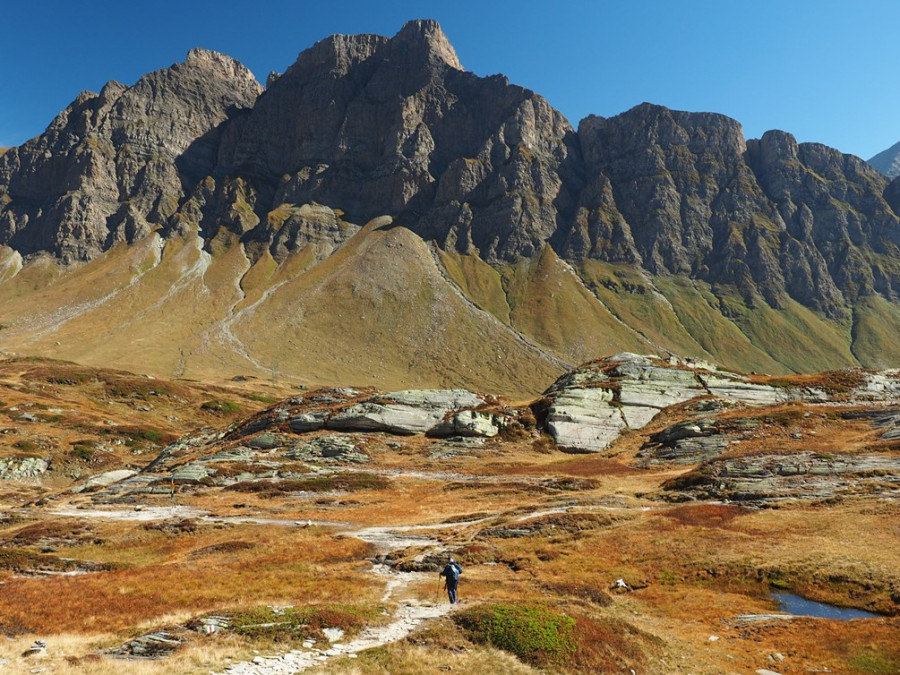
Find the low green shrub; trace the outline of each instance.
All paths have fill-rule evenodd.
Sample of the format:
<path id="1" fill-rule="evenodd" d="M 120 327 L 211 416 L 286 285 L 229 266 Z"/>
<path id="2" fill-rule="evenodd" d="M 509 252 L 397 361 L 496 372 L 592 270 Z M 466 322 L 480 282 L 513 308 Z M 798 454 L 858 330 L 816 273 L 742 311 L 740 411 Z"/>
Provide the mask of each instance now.
<path id="1" fill-rule="evenodd" d="M 561 664 L 569 660 L 576 653 L 576 643 L 574 634 L 575 620 L 565 614 L 557 613 L 541 605 L 529 604 L 485 604 L 455 614 L 454 619 L 468 634 L 473 641 L 488 644 L 513 654 L 525 661 L 535 665 Z"/>

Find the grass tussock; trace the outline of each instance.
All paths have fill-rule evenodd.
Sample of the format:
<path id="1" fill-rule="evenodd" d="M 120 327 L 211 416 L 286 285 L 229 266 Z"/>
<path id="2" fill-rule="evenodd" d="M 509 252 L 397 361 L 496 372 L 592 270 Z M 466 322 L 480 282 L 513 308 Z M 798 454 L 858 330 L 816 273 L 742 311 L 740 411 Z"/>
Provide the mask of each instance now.
<path id="1" fill-rule="evenodd" d="M 243 481 L 228 486 L 224 489 L 228 491 L 251 493 L 257 493 L 263 496 L 275 496 L 295 492 L 351 492 L 367 490 L 386 490 L 391 484 L 389 479 L 377 474 L 366 472 L 343 472 L 335 474 L 303 479 L 299 479 L 272 481 Z"/>
<path id="2" fill-rule="evenodd" d="M 716 528 L 726 527 L 736 518 L 753 512 L 750 509 L 736 505 L 716 504 L 686 504 L 662 512 L 662 516 L 676 521 L 682 525 L 699 527 Z"/>
<path id="3" fill-rule="evenodd" d="M 353 636 L 363 627 L 383 616 L 381 607 L 373 605 L 327 605 L 277 608 L 269 606 L 260 606 L 230 614 L 234 630 L 239 635 L 274 642 L 289 642 L 306 639 L 325 641 L 326 638 L 322 630 L 326 628 L 337 628 L 343 630 L 347 636 Z"/>

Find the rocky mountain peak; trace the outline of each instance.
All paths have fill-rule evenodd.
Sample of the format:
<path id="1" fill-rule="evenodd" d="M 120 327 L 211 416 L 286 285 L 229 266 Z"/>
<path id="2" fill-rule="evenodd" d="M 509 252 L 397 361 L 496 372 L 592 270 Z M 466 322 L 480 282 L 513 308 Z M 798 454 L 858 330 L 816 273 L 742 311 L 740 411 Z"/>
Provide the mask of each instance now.
<path id="1" fill-rule="evenodd" d="M 130 87 L 114 81 L 107 82 L 100 94 L 82 92 L 49 126 L 45 132 L 0 158 L 0 242 L 26 254 L 47 250 L 67 262 L 92 259 L 117 242 L 137 240 L 162 224 L 183 198 L 184 184 L 213 170 L 221 125 L 238 109 L 251 107 L 262 90 L 250 71 L 229 56 L 195 48 L 182 63 L 147 74 Z"/>
<path id="2" fill-rule="evenodd" d="M 203 49 L 191 50 L 184 62 L 142 77 L 133 87 L 110 81 L 99 95 L 86 92 L 56 118 L 44 135 L 0 156 L 0 242 L 25 255 L 45 250 L 67 261 L 92 259 L 119 241 L 135 241 L 156 228 L 166 235 L 199 231 L 213 251 L 215 237 L 242 242 L 254 262 L 267 251 L 279 262 L 313 245 L 316 260 L 328 256 L 368 222 L 383 217 L 449 255 L 464 254 L 494 267 L 555 260 L 581 276 L 585 297 L 596 298 L 606 291 L 646 296 L 627 302 L 655 302 L 652 278 L 675 277 L 702 285 L 717 313 L 748 331 L 754 311 L 812 309 L 834 322 L 848 319 L 859 300 L 895 303 L 900 295 L 900 182 L 891 185 L 859 159 L 819 144 L 801 143 L 783 130 L 746 141 L 740 123 L 724 115 L 678 111 L 645 102 L 615 117 L 587 116 L 576 130 L 540 96 L 499 76 L 483 78 L 465 71 L 437 21 L 408 22 L 394 36 L 334 35 L 303 51 L 284 74 L 270 76 L 264 93 L 248 69 L 229 57 Z"/>
<path id="3" fill-rule="evenodd" d="M 184 68 L 191 68 L 205 71 L 211 74 L 233 82 L 238 86 L 242 84 L 261 91 L 259 84 L 250 70 L 234 58 L 218 52 L 201 48 L 193 48 L 188 53 L 184 62 L 180 66 Z"/>
<path id="4" fill-rule="evenodd" d="M 351 35 L 337 34 L 323 39 L 299 54 L 297 60 L 284 74 L 296 77 L 301 73 L 328 72 L 336 76 L 344 76 L 355 66 L 370 59 L 380 47 L 389 40 L 382 36 L 370 34 Z"/>
<path id="5" fill-rule="evenodd" d="M 429 55 L 442 61 L 451 67 L 460 70 L 464 70 L 453 47 L 437 21 L 429 19 L 420 19 L 407 22 L 392 40 L 396 43 L 424 47 Z"/>
<path id="6" fill-rule="evenodd" d="M 900 175 L 900 141 L 887 149 L 879 153 L 868 160 L 868 163 L 881 173 L 889 178 L 894 178 Z"/>

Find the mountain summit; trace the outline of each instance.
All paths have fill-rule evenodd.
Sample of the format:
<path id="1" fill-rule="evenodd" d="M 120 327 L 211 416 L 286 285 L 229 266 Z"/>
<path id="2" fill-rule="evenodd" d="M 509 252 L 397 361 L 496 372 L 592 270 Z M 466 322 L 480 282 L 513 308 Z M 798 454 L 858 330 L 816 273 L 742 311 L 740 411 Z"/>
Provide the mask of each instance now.
<path id="1" fill-rule="evenodd" d="M 542 364 L 532 376 L 471 353 L 473 372 L 528 381 L 598 354 L 627 349 L 710 357 L 733 367 L 787 370 L 900 363 L 900 347 L 885 337 L 900 326 L 900 190 L 861 159 L 775 131 L 747 141 L 738 122 L 719 114 L 679 112 L 646 103 L 613 118 L 588 117 L 575 128 L 542 97 L 499 76 L 485 78 L 466 72 L 436 21 L 410 21 L 394 37 L 334 35 L 305 50 L 283 74 L 270 76 L 265 92 L 245 68 L 226 56 L 194 49 L 184 62 L 146 76 L 132 87 L 110 82 L 99 95 L 84 93 L 56 118 L 44 134 L 0 156 L 0 244 L 6 245 L 7 292 L 20 298 L 24 271 L 44 252 L 65 263 L 107 260 L 118 242 L 170 249 L 199 241 L 191 262 L 169 271 L 170 289 L 189 288 L 182 275 L 199 273 L 211 300 L 193 318 L 208 328 L 226 321 L 229 338 L 218 329 L 205 336 L 257 371 L 265 367 L 234 327 L 282 311 L 303 311 L 302 329 L 279 326 L 285 341 L 299 329 L 314 346 L 335 330 L 345 339 L 380 340 L 387 337 L 346 328 L 353 321 L 411 330 L 405 311 L 427 314 L 435 374 L 441 372 L 448 322 L 489 344 L 511 340 L 519 359 Z M 397 372 L 403 358 L 385 350 L 382 367 L 359 355 L 373 375 Z M 320 316 L 311 326 L 312 300 L 347 307 L 347 315 Z M 423 360 L 422 343 L 410 335 L 407 368 Z M 394 306 L 390 289 L 403 296 L 422 283 L 429 290 Z M 174 354 L 197 350 L 169 338 L 168 369 Z M 22 318 L 19 336 L 6 345 L 34 344 Z M 154 267 L 172 262 L 164 252 L 140 263 Z M 223 265 L 214 285 L 209 274 Z M 225 298 L 223 287 L 241 292 Z M 278 352 L 271 342 L 260 353 Z"/>

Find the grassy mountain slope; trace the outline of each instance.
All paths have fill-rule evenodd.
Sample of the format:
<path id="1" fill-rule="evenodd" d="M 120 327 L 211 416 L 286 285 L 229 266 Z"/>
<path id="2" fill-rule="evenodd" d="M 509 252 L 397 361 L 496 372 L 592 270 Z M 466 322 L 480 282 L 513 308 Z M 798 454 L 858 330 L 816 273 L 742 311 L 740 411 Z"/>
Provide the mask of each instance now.
<path id="1" fill-rule="evenodd" d="M 380 388 L 442 386 L 450 384 L 517 395 L 535 394 L 571 364 L 623 350 L 711 359 L 731 369 L 777 373 L 822 370 L 854 365 L 886 368 L 900 363 L 900 350 L 892 338 L 900 327 L 900 307 L 882 298 L 863 298 L 850 322 L 832 321 L 788 299 L 778 310 L 757 299 L 750 308 L 731 286 L 714 286 L 679 276 L 651 276 L 633 267 L 588 260 L 576 269 L 559 259 L 551 248 L 518 263 L 490 266 L 476 256 L 438 251 L 409 230 L 378 218 L 323 261 L 311 245 L 277 261 L 266 251 L 250 255 L 234 235 L 222 233 L 205 246 L 195 233 L 163 240 L 156 233 L 131 246 L 117 246 L 90 263 L 65 268 L 45 256 L 23 262 L 9 249 L 0 250 L 0 349 L 8 352 L 68 359 L 87 364 L 136 370 L 160 376 L 225 380 L 239 375 L 269 378 L 299 385 L 340 384 L 374 385 Z"/>

